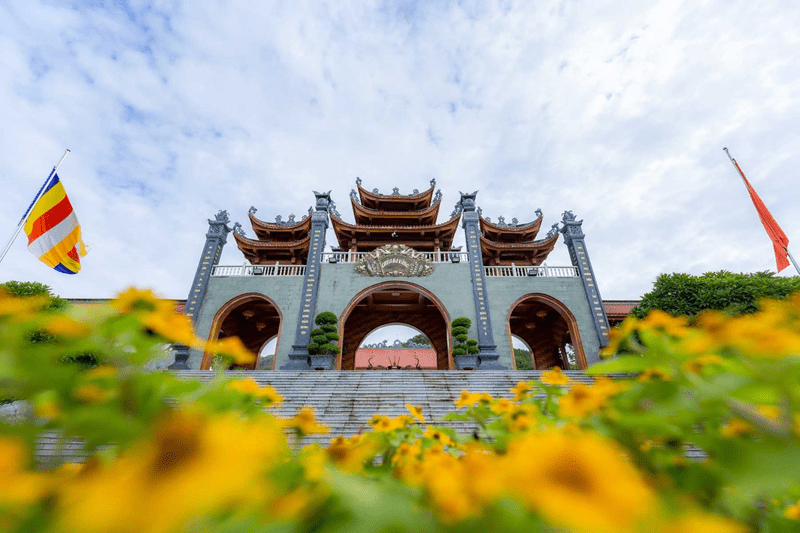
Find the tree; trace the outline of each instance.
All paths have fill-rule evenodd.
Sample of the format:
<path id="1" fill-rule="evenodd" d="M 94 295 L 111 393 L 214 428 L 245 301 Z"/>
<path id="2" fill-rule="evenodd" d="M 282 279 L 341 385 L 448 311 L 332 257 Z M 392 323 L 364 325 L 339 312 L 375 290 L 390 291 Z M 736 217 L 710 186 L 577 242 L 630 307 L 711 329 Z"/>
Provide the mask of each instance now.
<path id="1" fill-rule="evenodd" d="M 737 315 L 753 313 L 757 310 L 757 301 L 762 298 L 785 299 L 790 293 L 800 290 L 800 277 L 784 278 L 767 271 L 749 274 L 721 271 L 706 273 L 700 276 L 681 273 L 663 274 L 656 279 L 653 290 L 642 297 L 640 304 L 631 311 L 632 316 L 643 318 L 650 310 L 659 309 L 674 316 L 683 315 L 692 318 L 704 310 L 709 309 L 724 311 L 731 315 Z"/>
<path id="2" fill-rule="evenodd" d="M 0 285 L 0 290 L 4 289 L 13 296 L 27 298 L 25 297 L 47 296 L 51 302 L 45 308 L 49 310 L 61 310 L 65 308 L 69 305 L 68 301 L 53 294 L 51 288 L 47 285 L 37 282 L 9 281 Z"/>
<path id="3" fill-rule="evenodd" d="M 514 348 L 514 354 L 516 366 L 516 370 L 534 370 L 533 360 L 531 352 L 525 349 Z"/>
<path id="4" fill-rule="evenodd" d="M 404 346 L 408 346 L 411 343 L 429 345 L 431 345 L 430 340 L 424 334 L 420 333 L 420 334 L 413 336 L 403 343 Z"/>
<path id="5" fill-rule="evenodd" d="M 29 282 L 9 281 L 0 285 L 0 291 L 4 290 L 13 296 L 24 298 L 28 298 L 46 296 L 49 302 L 41 308 L 45 312 L 57 312 L 65 310 L 69 305 L 68 301 L 52 293 L 52 289 L 47 285 L 37 282 Z M 89 353 L 83 353 L 63 357 L 62 362 L 69 363 L 73 363 L 83 367 L 90 368 L 98 365 L 98 360 L 96 355 Z M 28 333 L 28 340 L 33 344 L 53 342 L 54 337 L 46 331 L 35 330 Z"/>

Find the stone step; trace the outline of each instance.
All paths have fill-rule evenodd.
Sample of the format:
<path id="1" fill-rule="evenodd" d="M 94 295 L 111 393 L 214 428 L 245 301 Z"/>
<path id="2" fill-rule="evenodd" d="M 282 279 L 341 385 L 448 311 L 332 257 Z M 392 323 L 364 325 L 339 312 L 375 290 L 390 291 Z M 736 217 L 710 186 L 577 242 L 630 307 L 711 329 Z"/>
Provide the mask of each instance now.
<path id="1" fill-rule="evenodd" d="M 337 435 L 352 436 L 369 430 L 368 422 L 375 413 L 392 417 L 409 413 L 405 404 L 420 406 L 427 422 L 449 428 L 465 435 L 471 434 L 478 428 L 472 422 L 442 421 L 442 417 L 456 408 L 454 404 L 463 390 L 480 393 L 487 392 L 495 397 L 512 398 L 510 389 L 521 381 L 539 380 L 543 371 L 435 371 L 397 370 L 393 371 L 232 371 L 223 373 L 229 378 L 251 378 L 261 385 L 271 385 L 285 400 L 271 411 L 281 418 L 290 418 L 303 406 L 312 407 L 319 422 L 329 427 L 329 434 L 310 435 L 293 445 L 303 445 L 315 442 L 325 444 Z M 57 434 L 49 433 L 38 439 L 37 454 L 40 464 L 50 466 L 66 461 L 79 461 L 86 458 L 79 441 L 70 440 L 59 445 Z M 175 372 L 181 378 L 208 381 L 215 378 L 216 372 L 190 370 Z M 579 371 L 564 371 L 573 382 L 592 383 L 592 378 Z"/>

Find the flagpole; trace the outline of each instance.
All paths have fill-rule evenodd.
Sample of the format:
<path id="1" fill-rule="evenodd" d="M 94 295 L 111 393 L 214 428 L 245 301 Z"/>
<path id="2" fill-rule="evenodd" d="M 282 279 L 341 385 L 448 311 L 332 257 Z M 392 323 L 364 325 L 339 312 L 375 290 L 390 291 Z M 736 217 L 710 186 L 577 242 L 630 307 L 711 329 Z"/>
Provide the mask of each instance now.
<path id="1" fill-rule="evenodd" d="M 787 255 L 798 272 L 800 275 L 800 267 L 790 252 L 789 251 L 787 246 L 785 249 L 787 253 Z"/>
<path id="2" fill-rule="evenodd" d="M 725 146 L 723 149 L 726 153 L 739 174 L 743 181 L 745 187 L 749 189 L 746 179 L 743 172 L 734 158 L 730 154 L 727 148 Z M 795 268 L 800 275 L 800 267 L 788 249 L 788 246 L 784 246 L 783 248 L 786 252 L 788 257 Z"/>
<path id="3" fill-rule="evenodd" d="M 48 177 L 23 215 L 13 235 L 0 255 L 0 262 L 3 260 L 25 223 L 33 207 L 46 189 L 47 186 L 55 175 L 66 157 L 71 152 L 67 148 L 64 154 L 58 163 L 53 169 Z"/>

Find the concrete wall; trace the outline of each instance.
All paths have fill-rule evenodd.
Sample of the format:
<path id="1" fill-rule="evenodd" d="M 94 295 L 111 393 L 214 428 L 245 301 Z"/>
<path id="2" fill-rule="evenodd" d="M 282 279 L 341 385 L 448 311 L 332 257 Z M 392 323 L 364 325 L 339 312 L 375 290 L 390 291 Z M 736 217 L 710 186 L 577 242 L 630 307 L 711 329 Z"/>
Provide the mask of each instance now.
<path id="1" fill-rule="evenodd" d="M 469 337 L 477 338 L 477 323 L 473 298 L 469 263 L 437 263 L 432 274 L 425 277 L 369 277 L 356 274 L 352 263 L 321 264 L 318 300 L 314 316 L 323 311 L 330 311 L 339 316 L 358 293 L 371 286 L 388 281 L 401 281 L 425 288 L 438 298 L 447 311 L 450 320 L 464 315 L 473 321 Z M 501 356 L 498 362 L 510 369 L 512 356 L 507 318 L 512 305 L 518 298 L 531 293 L 543 293 L 558 299 L 572 312 L 577 321 L 588 364 L 598 361 L 599 342 L 593 326 L 591 313 L 580 278 L 512 277 L 486 277 L 494 341 Z M 212 277 L 198 317 L 197 332 L 201 338 L 208 338 L 214 316 L 224 304 L 243 293 L 254 292 L 270 297 L 279 308 L 282 318 L 276 356 L 276 369 L 288 362 L 288 354 L 294 341 L 299 311 L 302 280 L 301 276 L 268 277 L 264 276 L 232 276 L 228 277 Z M 202 354 L 193 350 L 187 363 L 191 369 L 199 368 Z"/>
<path id="2" fill-rule="evenodd" d="M 548 295 L 562 302 L 573 314 L 577 322 L 588 366 L 598 361 L 600 345 L 594 326 L 591 312 L 582 283 L 581 278 L 531 277 L 486 277 L 486 285 L 488 291 L 494 338 L 498 351 L 501 355 L 500 363 L 511 369 L 511 357 L 510 334 L 508 322 L 508 315 L 514 302 L 526 294 L 539 293 Z"/>
<path id="3" fill-rule="evenodd" d="M 281 316 L 281 322 L 276 355 L 278 362 L 277 368 L 285 361 L 294 341 L 299 313 L 301 288 L 303 280 L 302 276 L 232 276 L 228 277 L 210 277 L 208 288 L 200 309 L 196 327 L 198 336 L 202 338 L 208 338 L 214 317 L 223 305 L 239 295 L 252 292 L 262 294 L 268 297 L 278 306 Z M 202 353 L 192 349 L 187 365 L 192 369 L 198 369 L 201 363 Z"/>
<path id="4" fill-rule="evenodd" d="M 323 263 L 320 273 L 320 285 L 316 312 L 330 311 L 339 316 L 358 293 L 374 285 L 389 281 L 401 281 L 419 286 L 431 292 L 442 304 L 449 315 L 449 320 L 463 316 L 470 318 L 473 322 L 471 336 L 476 337 L 475 310 L 472 295 L 469 263 L 461 263 L 436 263 L 433 271 L 429 276 L 419 277 L 370 277 L 356 274 L 354 270 L 355 265 L 343 263 L 335 264 Z"/>

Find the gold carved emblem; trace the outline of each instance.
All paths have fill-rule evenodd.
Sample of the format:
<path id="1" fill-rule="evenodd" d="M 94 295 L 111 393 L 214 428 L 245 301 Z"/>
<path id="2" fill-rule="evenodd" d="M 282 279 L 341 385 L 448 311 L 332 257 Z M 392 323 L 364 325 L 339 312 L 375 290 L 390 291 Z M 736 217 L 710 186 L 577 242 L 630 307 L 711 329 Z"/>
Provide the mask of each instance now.
<path id="1" fill-rule="evenodd" d="M 434 269 L 433 262 L 423 253 L 401 244 L 390 244 L 379 248 L 362 256 L 355 265 L 355 272 L 365 276 L 396 277 L 420 277 L 430 275 Z"/>

